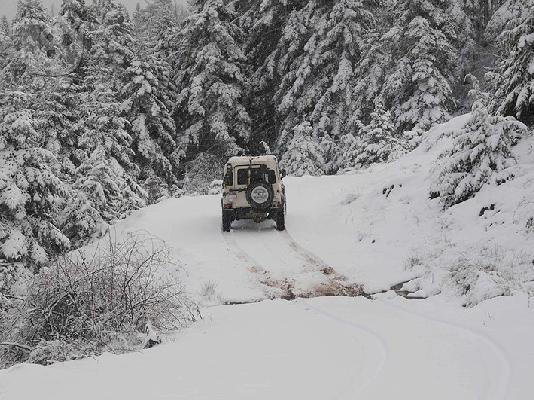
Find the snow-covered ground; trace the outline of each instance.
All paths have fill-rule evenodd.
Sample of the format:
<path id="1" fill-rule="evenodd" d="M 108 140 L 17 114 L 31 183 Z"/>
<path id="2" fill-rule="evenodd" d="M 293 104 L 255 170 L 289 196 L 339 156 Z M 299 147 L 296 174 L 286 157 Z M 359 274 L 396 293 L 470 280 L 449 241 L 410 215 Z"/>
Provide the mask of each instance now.
<path id="1" fill-rule="evenodd" d="M 429 200 L 433 163 L 450 142 L 446 133 L 463 125 L 465 116 L 433 129 L 418 149 L 394 163 L 336 177 L 286 178 L 288 198 L 287 232 L 277 232 L 269 220 L 260 225 L 242 221 L 234 223 L 234 231 L 225 235 L 220 230 L 219 196 L 186 197 L 168 200 L 138 211 L 115 227 L 118 235 L 145 230 L 167 242 L 179 262 L 172 272 L 202 305 L 205 318 L 156 349 L 120 356 L 109 355 L 50 366 L 20 365 L 0 373 L 0 399 L 70 399 L 74 398 L 125 399 L 305 399 L 348 398 L 383 399 L 530 399 L 534 393 L 534 383 L 530 377 L 534 360 L 534 301 L 532 297 L 534 274 L 534 214 L 534 140 L 525 138 L 515 149 L 518 161 L 514 180 L 500 186 L 487 186 L 475 197 L 442 213 L 438 199 Z M 363 287 L 367 297 L 326 297 L 288 301 L 275 298 L 340 293 Z M 426 297 L 423 301 L 404 297 Z M 252 304 L 222 305 L 258 301 Z"/>
<path id="2" fill-rule="evenodd" d="M 282 301 L 278 300 L 246 305 L 213 307 L 206 311 L 205 319 L 179 335 L 175 341 L 150 350 L 120 356 L 106 355 L 96 358 L 57 364 L 52 366 L 21 365 L 0 373 L 0 397 L 7 400 L 34 399 L 156 399 L 366 399 L 529 399 L 534 391 L 531 374 L 534 351 L 531 343 L 534 321 L 532 309 L 527 309 L 524 299 L 506 298 L 462 313 L 437 303 L 414 306 L 415 301 L 394 299 L 372 301 L 361 298 L 324 297 L 311 300 Z"/>

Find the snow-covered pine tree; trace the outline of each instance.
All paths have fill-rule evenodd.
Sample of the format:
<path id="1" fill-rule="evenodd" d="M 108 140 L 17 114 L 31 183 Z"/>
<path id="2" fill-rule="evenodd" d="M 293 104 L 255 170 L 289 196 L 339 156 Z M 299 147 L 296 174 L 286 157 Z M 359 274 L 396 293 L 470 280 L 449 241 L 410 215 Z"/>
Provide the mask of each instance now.
<path id="1" fill-rule="evenodd" d="M 2 77 L 5 72 L 4 69 L 8 63 L 9 60 L 12 56 L 13 49 L 13 45 L 10 32 L 10 27 L 9 22 L 4 15 L 0 21 L 0 90 L 5 81 Z"/>
<path id="2" fill-rule="evenodd" d="M 248 148 L 251 153 L 263 152 L 263 146 L 259 144 L 264 141 L 270 148 L 274 147 L 280 133 L 280 122 L 276 108 L 275 96 L 282 79 L 287 73 L 286 69 L 292 59 L 300 54 L 304 45 L 304 37 L 298 37 L 298 29 L 291 29 L 298 20 L 299 13 L 307 2 L 303 0 L 257 0 L 252 2 L 246 1 L 241 1 L 240 7 L 242 14 L 239 21 L 242 29 L 248 33 L 245 43 L 245 51 L 248 64 L 248 76 L 249 84 L 247 98 L 248 109 L 252 119 L 252 130 Z"/>
<path id="3" fill-rule="evenodd" d="M 145 195 L 142 189 L 118 162 L 115 158 L 106 156 L 107 150 L 99 145 L 86 160 L 82 164 L 77 171 L 78 178 L 74 185 L 74 188 L 84 193 L 86 197 L 90 200 L 91 206 L 95 208 L 105 221 L 111 221 L 126 215 L 128 211 L 142 207 L 144 204 L 144 199 Z"/>
<path id="4" fill-rule="evenodd" d="M 399 34 L 399 27 L 393 27 L 383 34 L 376 32 L 369 36 L 370 47 L 363 55 L 354 72 L 354 74 L 357 78 L 354 83 L 351 95 L 351 106 L 353 115 L 357 118 L 368 122 L 371 114 L 375 107 L 375 102 L 383 103 L 381 96 L 383 86 L 393 63 L 395 40 Z"/>
<path id="5" fill-rule="evenodd" d="M 207 153 L 216 156 L 221 164 L 230 155 L 234 155 L 247 144 L 250 134 L 250 119 L 244 104 L 246 80 L 244 72 L 245 57 L 242 50 L 243 34 L 236 22 L 236 15 L 231 3 L 221 0 L 194 1 L 195 12 L 189 17 L 183 30 L 180 35 L 180 55 L 178 61 L 176 79 L 179 93 L 174 113 L 177 129 L 185 134 L 185 139 L 182 145 L 186 151 L 188 160 L 194 159 L 198 154 Z"/>
<path id="6" fill-rule="evenodd" d="M 60 79 L 44 76 L 43 69 L 35 69 L 54 61 L 56 46 L 49 21 L 39 1 L 24 0 L 20 1 L 11 36 L 13 47 L 4 70 L 0 98 L 0 164 L 3 168 L 0 186 L 0 195 L 3 209 L 0 233 L 4 256 L 11 259 L 21 259 L 31 264 L 42 264 L 52 255 L 66 250 L 71 244 L 62 229 L 62 213 L 70 193 L 64 169 L 63 141 L 70 126 L 70 114 L 63 95 Z"/>
<path id="7" fill-rule="evenodd" d="M 498 74 L 495 80 L 496 86 L 494 105 L 494 110 L 503 115 L 511 115 L 530 125 L 534 123 L 534 1 L 530 0 L 526 6 L 528 10 L 512 29 L 501 34 L 501 41 L 503 48 L 512 48 L 508 55 L 502 63 Z"/>
<path id="8" fill-rule="evenodd" d="M 179 24 L 184 20 L 180 20 L 180 16 L 177 15 L 176 4 L 173 0 L 152 0 L 152 1 L 147 8 L 151 15 L 150 22 L 147 28 L 152 41 L 155 45 L 153 49 L 157 52 L 165 51 L 167 56 L 171 54 L 169 52 L 175 44 L 174 42 L 176 34 L 179 29 Z"/>
<path id="9" fill-rule="evenodd" d="M 287 19 L 282 36 L 273 55 L 277 73 L 281 78 L 273 98 L 278 121 L 278 128 L 279 132 L 274 151 L 284 156 L 290 147 L 299 146 L 299 142 L 304 141 L 317 152 L 322 150 L 320 144 L 321 138 L 316 134 L 309 120 L 310 107 L 312 100 L 302 95 L 304 84 L 310 85 L 312 69 L 311 56 L 306 50 L 308 43 L 314 31 L 315 27 L 312 20 L 318 18 L 317 1 L 309 1 L 300 9 L 293 9 Z M 324 173 L 326 166 L 324 154 L 312 159 L 320 163 L 313 168 L 306 166 L 307 173 L 320 170 Z M 292 139 L 298 133 L 298 138 Z M 310 136 L 304 139 L 305 134 Z"/>
<path id="10" fill-rule="evenodd" d="M 136 181 L 139 174 L 139 168 L 134 161 L 135 153 L 133 132 L 125 115 L 122 93 L 127 83 L 127 72 L 134 61 L 132 27 L 127 10 L 114 0 L 99 0 L 90 10 L 95 19 L 90 31 L 91 46 L 86 56 L 83 81 L 80 85 L 80 97 L 79 117 L 82 123 L 77 130 L 75 151 L 72 156 L 76 171 L 75 181 L 77 188 L 89 188 L 97 178 L 107 179 L 101 185 L 106 186 L 108 177 L 116 177 L 124 180 L 129 186 L 122 197 L 108 199 L 107 209 L 103 209 L 104 205 L 95 199 L 95 193 L 85 193 L 99 205 L 99 211 L 106 220 L 120 217 L 129 206 L 138 207 L 145 202 L 146 194 L 139 186 Z M 101 168 L 109 168 L 109 173 L 87 174 L 89 160 Z M 117 181 L 117 187 L 122 187 L 121 183 Z M 114 191 L 104 192 L 115 195 Z M 119 166 L 123 170 L 117 173 Z"/>
<path id="11" fill-rule="evenodd" d="M 375 24 L 373 15 L 368 9 L 370 5 L 357 0 L 343 0 L 322 6 L 323 2 L 317 2 L 316 10 L 309 21 L 312 34 L 305 46 L 303 62 L 296 74 L 297 78 L 289 92 L 285 95 L 279 108 L 283 115 L 288 107 L 309 120 L 313 127 L 314 136 L 321 138 L 321 147 L 325 149 L 326 172 L 335 172 L 338 168 L 336 157 L 338 150 L 335 145 L 341 136 L 354 130 L 354 121 L 351 105 L 352 100 L 351 91 L 355 80 L 354 71 L 360 60 L 362 54 L 365 50 L 368 37 Z"/>
<path id="12" fill-rule="evenodd" d="M 383 103 L 387 110 L 391 111 L 395 127 L 399 132 L 416 130 L 422 132 L 434 124 L 444 121 L 455 108 L 455 95 L 462 92 L 461 85 L 464 75 L 470 71 L 472 61 L 473 41 L 475 34 L 471 20 L 467 11 L 472 5 L 452 0 L 441 1 L 435 0 L 408 0 L 391 3 L 392 8 L 383 15 L 383 10 L 378 12 L 382 19 L 391 20 L 393 26 L 383 32 L 379 27 L 375 38 L 371 37 L 369 50 L 365 53 L 354 74 L 358 77 L 352 95 L 353 113 L 365 123 L 369 123 L 369 117 L 375 106 L 375 100 Z"/>
<path id="13" fill-rule="evenodd" d="M 449 19 L 441 2 L 430 0 L 408 0 L 400 4 L 399 29 L 393 32 L 389 40 L 393 40 L 395 44 L 395 52 L 392 59 L 393 66 L 384 82 L 381 95 L 385 105 L 391 111 L 396 127 L 400 131 L 411 130 L 415 127 L 425 131 L 434 124 L 445 121 L 454 106 L 454 102 L 450 80 L 450 73 L 453 69 L 458 55 L 444 31 Z"/>
<path id="14" fill-rule="evenodd" d="M 46 50 L 51 43 L 52 30 L 50 24 L 50 20 L 42 4 L 42 0 L 19 0 L 17 6 L 17 13 L 13 25 L 14 36 L 17 49 L 25 51 L 27 57 L 32 53 L 38 54 Z"/>
<path id="15" fill-rule="evenodd" d="M 32 265 L 40 265 L 47 261 L 49 256 L 65 250 L 69 247 L 70 242 L 60 229 L 61 213 L 68 195 L 68 187 L 62 182 L 61 164 L 58 158 L 59 150 L 57 132 L 49 118 L 46 101 L 32 93 L 27 94 L 19 90 L 4 92 L 0 98 L 0 163 L 2 167 L 0 174 L 0 258 L 25 261 Z"/>
<path id="16" fill-rule="evenodd" d="M 133 15 L 133 23 L 135 35 L 137 51 L 144 54 L 155 54 L 163 51 L 167 51 L 166 56 L 171 56 L 174 45 L 174 41 L 178 30 L 179 20 L 176 14 L 176 6 L 173 0 L 150 0 L 142 9 L 139 4 Z"/>
<path id="17" fill-rule="evenodd" d="M 281 105 L 282 111 L 287 104 L 300 101 L 292 96 L 301 91 L 305 99 L 302 107 L 304 111 L 311 110 L 310 118 L 315 123 L 320 126 L 320 130 L 327 131 L 333 136 L 337 137 L 342 130 L 342 126 L 347 119 L 346 110 L 351 99 L 348 89 L 354 78 L 353 71 L 361 58 L 361 54 L 365 51 L 367 36 L 375 24 L 373 15 L 361 1 L 355 0 L 342 0 L 323 8 L 323 2 L 317 2 L 317 9 L 310 21 L 310 25 L 313 29 L 312 34 L 304 47 L 305 59 L 308 63 L 300 68 L 297 74 L 297 81 L 290 92 L 286 94 Z"/>
<path id="18" fill-rule="evenodd" d="M 134 64 L 133 41 L 127 11 L 112 0 L 102 0 L 88 7 L 83 0 L 63 0 L 57 22 L 52 29 L 37 0 L 23 0 L 11 34 L 7 67 L 2 71 L 9 79 L 2 79 L 2 91 L 0 97 L 0 159 L 3 169 L 0 185 L 3 211 L 0 226 L 0 247 L 5 241 L 5 257 L 24 260 L 36 264 L 44 262 L 48 257 L 69 247 L 83 244 L 102 224 L 104 219 L 109 221 L 124 215 L 128 210 L 142 206 L 148 196 L 138 183 L 142 173 L 153 166 L 165 164 L 172 148 L 163 148 L 169 135 L 158 130 L 161 126 L 173 133 L 169 109 L 172 103 L 160 89 L 162 82 L 170 81 L 169 69 L 163 72 L 157 62 L 138 74 Z M 34 67 L 59 61 L 58 55 L 66 62 L 72 54 L 72 69 L 64 69 L 65 73 L 57 76 Z M 138 133 L 136 121 L 143 112 L 149 114 L 150 139 Z M 138 147 L 145 149 L 157 147 L 155 159 L 147 163 Z M 166 176 L 169 168 L 163 167 L 161 175 Z M 145 91 L 149 79 L 154 86 Z"/>
<path id="19" fill-rule="evenodd" d="M 290 144 L 294 131 L 304 135 L 307 130 L 294 129 L 307 121 L 312 127 L 313 134 L 307 141 L 316 141 L 317 147 L 325 151 L 321 158 L 325 160 L 323 172 L 334 172 L 337 168 L 336 162 L 337 152 L 336 143 L 345 132 L 353 129 L 350 108 L 350 90 L 354 77 L 353 72 L 364 50 L 366 38 L 374 24 L 374 19 L 368 5 L 356 0 L 344 0 L 339 2 L 309 1 L 303 7 L 292 10 L 286 20 L 286 25 L 276 47 L 267 58 L 267 66 L 280 77 L 274 99 L 279 121 L 280 134 L 276 145 L 277 151 L 283 154 Z"/>
<path id="20" fill-rule="evenodd" d="M 498 7 L 492 14 L 484 32 L 484 37 L 488 42 L 497 44 L 498 50 L 506 57 L 510 51 L 512 51 L 516 43 L 513 33 L 516 28 L 521 25 L 524 20 L 528 17 L 530 0 L 508 0 L 495 3 Z"/>
<path id="21" fill-rule="evenodd" d="M 121 81 L 117 79 L 131 63 L 133 56 L 133 29 L 128 12 L 123 5 L 119 4 L 116 0 L 97 0 L 94 4 L 92 8 L 97 20 L 97 25 L 92 33 L 93 44 L 91 50 L 91 56 L 93 64 L 101 68 L 99 76 L 103 80 L 111 78 L 113 85 L 120 85 Z M 113 86 L 113 90 L 120 87 Z M 92 71 L 96 75 L 96 71 Z"/>
<path id="22" fill-rule="evenodd" d="M 122 109 L 129 122 L 129 129 L 135 151 L 132 159 L 140 169 L 138 178 L 143 182 L 149 181 L 151 190 L 150 200 L 154 201 L 165 195 L 169 195 L 171 187 L 177 184 L 177 179 L 180 157 L 178 153 L 175 139 L 176 131 L 170 109 L 171 105 L 166 93 L 167 88 L 161 86 L 164 81 L 157 78 L 168 76 L 169 72 L 168 65 L 158 64 L 158 60 L 151 57 L 146 62 L 134 61 L 127 71 L 127 83 L 122 92 L 125 99 L 122 105 Z M 153 185 L 156 181 L 161 183 L 158 185 Z"/>
<path id="23" fill-rule="evenodd" d="M 90 50 L 91 44 L 91 31 L 95 24 L 95 16 L 92 8 L 86 5 L 85 0 L 62 0 L 57 18 L 58 24 L 61 30 L 62 40 L 62 50 L 69 74 L 75 84 L 79 83 L 87 62 L 87 54 Z"/>
<path id="24" fill-rule="evenodd" d="M 64 61 L 63 73 L 56 77 L 50 76 L 48 80 L 58 82 L 56 97 L 60 99 L 63 108 L 56 119 L 59 123 L 58 137 L 61 145 L 61 160 L 62 179 L 69 188 L 68 199 L 60 215 L 60 224 L 62 232 L 68 237 L 73 247 L 81 246 L 103 225 L 103 217 L 90 195 L 74 185 L 80 180 L 80 167 L 89 156 L 91 150 L 86 143 L 91 141 L 90 121 L 86 119 L 91 113 L 87 110 L 98 109 L 92 106 L 93 97 L 91 95 L 95 87 L 96 79 L 92 77 L 97 70 L 93 64 L 95 59 L 91 59 L 92 45 L 98 31 L 97 10 L 93 5 L 89 5 L 83 0 L 62 0 L 56 20 L 56 33 L 61 39 L 61 55 Z M 105 106 L 100 109 L 105 112 Z"/>
<path id="25" fill-rule="evenodd" d="M 352 150 L 354 157 L 351 164 L 344 166 L 357 167 L 365 167 L 375 163 L 386 162 L 396 158 L 404 150 L 405 142 L 398 137 L 400 136 L 396 131 L 391 116 L 390 112 L 385 110 L 381 103 L 378 102 L 375 109 L 370 116 L 371 120 L 369 124 L 362 127 L 358 136 L 357 145 Z"/>
<path id="26" fill-rule="evenodd" d="M 177 182 L 180 160 L 184 156 L 178 150 L 175 124 L 172 112 L 175 103 L 176 87 L 173 78 L 172 63 L 176 56 L 175 43 L 178 27 L 173 0 L 151 0 L 144 8 L 138 7 L 135 12 L 133 22 L 134 27 L 135 49 L 134 59 L 131 66 L 126 71 L 124 88 L 121 92 L 123 103 L 122 108 L 125 116 L 129 122 L 129 132 L 132 138 L 135 151 L 133 160 L 140 168 L 138 180 L 147 192 L 149 197 L 149 202 L 154 202 L 162 197 L 170 194 Z"/>
<path id="27" fill-rule="evenodd" d="M 0 31 L 7 35 L 9 35 L 10 31 L 10 23 L 8 19 L 4 14 L 0 19 Z"/>
<path id="28" fill-rule="evenodd" d="M 287 18 L 282 35 L 273 54 L 269 56 L 271 68 L 276 68 L 276 73 L 281 77 L 274 96 L 276 111 L 281 122 L 280 130 L 290 132 L 299 124 L 299 119 L 304 118 L 296 109 L 291 107 L 293 101 L 304 84 L 304 79 L 311 73 L 309 55 L 305 54 L 305 47 L 313 31 L 311 23 L 317 5 L 315 1 L 308 1 L 303 8 L 292 10 Z M 278 147 L 283 149 L 284 143 L 279 141 Z"/>
<path id="29" fill-rule="evenodd" d="M 473 105 L 471 117 L 465 126 L 454 135 L 452 146 L 438 158 L 434 173 L 435 175 L 433 184 L 430 190 L 432 198 L 439 196 L 444 208 L 460 203 L 472 197 L 487 183 L 491 181 L 499 184 L 511 177 L 507 170 L 514 162 L 510 147 L 516 142 L 518 138 L 526 133 L 526 126 L 511 117 L 491 115 L 487 105 L 487 96 L 475 90 L 474 94 L 478 97 Z"/>
<path id="30" fill-rule="evenodd" d="M 314 137 L 312 126 L 308 122 L 304 122 L 294 128 L 293 134 L 286 151 L 283 155 L 280 164 L 281 168 L 285 169 L 287 174 L 297 176 L 310 175 L 314 176 L 323 175 L 326 168 L 323 152 L 319 145 L 319 140 Z"/>
<path id="31" fill-rule="evenodd" d="M 0 19 L 0 48 L 5 47 L 3 48 L 7 47 L 6 44 L 11 39 L 10 36 L 11 36 L 10 31 L 10 25 L 9 21 L 6 16 L 2 16 Z"/>
<path id="32" fill-rule="evenodd" d="M 85 24 L 89 17 L 89 7 L 86 5 L 85 0 L 62 0 L 60 7 L 58 16 L 69 23 L 72 28 L 78 28 Z"/>
<path id="33" fill-rule="evenodd" d="M 45 69 L 51 66 L 56 49 L 52 34 L 51 21 L 43 7 L 41 0 L 19 0 L 17 7 L 17 13 L 12 25 L 12 38 L 15 51 L 8 64 L 9 73 L 4 75 L 4 79 L 20 80 L 25 77 L 32 79 L 32 75 Z"/>

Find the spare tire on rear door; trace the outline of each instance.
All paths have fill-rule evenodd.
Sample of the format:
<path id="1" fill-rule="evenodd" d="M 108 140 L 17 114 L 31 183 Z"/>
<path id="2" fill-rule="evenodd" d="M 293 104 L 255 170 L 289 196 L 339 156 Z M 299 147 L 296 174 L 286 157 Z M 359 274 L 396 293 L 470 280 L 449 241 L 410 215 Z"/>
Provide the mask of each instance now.
<path id="1" fill-rule="evenodd" d="M 271 185 L 267 183 L 263 182 L 257 182 L 250 184 L 246 191 L 246 196 L 247 200 L 253 209 L 264 210 L 268 209 L 271 205 L 274 197 L 274 193 Z"/>

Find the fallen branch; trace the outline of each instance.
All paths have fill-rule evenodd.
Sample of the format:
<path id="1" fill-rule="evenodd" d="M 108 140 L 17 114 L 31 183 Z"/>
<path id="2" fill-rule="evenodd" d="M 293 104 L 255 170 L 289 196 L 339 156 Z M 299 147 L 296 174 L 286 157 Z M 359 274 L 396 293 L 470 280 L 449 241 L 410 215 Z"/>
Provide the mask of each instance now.
<path id="1" fill-rule="evenodd" d="M 1 341 L 0 346 L 9 347 L 16 347 L 23 350 L 30 352 L 33 350 L 31 347 L 21 344 L 13 342 L 2 342 Z"/>
<path id="2" fill-rule="evenodd" d="M 25 299 L 21 297 L 15 296 L 8 294 L 6 294 L 2 295 L 8 299 L 16 300 L 20 301 L 24 301 Z"/>

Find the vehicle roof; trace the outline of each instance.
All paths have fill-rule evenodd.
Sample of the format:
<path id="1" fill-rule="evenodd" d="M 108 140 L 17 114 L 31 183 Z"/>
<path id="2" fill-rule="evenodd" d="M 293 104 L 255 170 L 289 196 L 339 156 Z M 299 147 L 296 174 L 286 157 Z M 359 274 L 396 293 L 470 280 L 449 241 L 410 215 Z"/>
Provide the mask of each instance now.
<path id="1" fill-rule="evenodd" d="M 247 165 L 254 164 L 265 164 L 269 166 L 273 166 L 277 165 L 277 160 L 276 156 L 272 155 L 263 155 L 259 156 L 238 156 L 232 157 L 228 160 L 228 164 L 232 164 L 232 167 Z"/>

